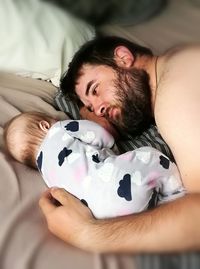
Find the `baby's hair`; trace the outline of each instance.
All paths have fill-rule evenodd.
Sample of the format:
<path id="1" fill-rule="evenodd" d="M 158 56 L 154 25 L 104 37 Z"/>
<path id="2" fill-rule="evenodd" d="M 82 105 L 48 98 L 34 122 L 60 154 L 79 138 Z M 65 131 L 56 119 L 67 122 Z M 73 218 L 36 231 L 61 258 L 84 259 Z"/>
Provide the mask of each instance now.
<path id="1" fill-rule="evenodd" d="M 39 112 L 26 112 L 16 116 L 9 121 L 5 126 L 4 131 L 4 138 L 6 149 L 10 155 L 20 162 L 30 166 L 36 168 L 36 157 L 37 151 L 43 140 L 46 134 L 46 132 L 40 128 L 39 123 L 42 121 L 47 121 L 50 125 L 50 126 L 58 120 L 47 114 Z"/>

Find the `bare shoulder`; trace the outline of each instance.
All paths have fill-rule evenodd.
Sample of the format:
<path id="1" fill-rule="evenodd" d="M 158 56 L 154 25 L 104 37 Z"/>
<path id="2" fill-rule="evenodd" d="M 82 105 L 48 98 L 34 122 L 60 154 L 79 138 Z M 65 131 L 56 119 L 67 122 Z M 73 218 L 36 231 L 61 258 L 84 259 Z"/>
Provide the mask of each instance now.
<path id="1" fill-rule="evenodd" d="M 159 80 L 155 105 L 155 119 L 161 134 L 170 147 L 173 153 L 182 176 L 184 183 L 189 190 L 194 191 L 200 191 L 200 167 L 199 163 L 200 157 L 200 123 L 199 119 L 200 111 L 200 45 L 193 45 L 191 46 L 185 46 L 173 52 L 169 52 L 162 61 L 162 65 Z"/>
<path id="2" fill-rule="evenodd" d="M 198 53 L 198 50 L 200 53 L 200 43 L 192 43 L 188 44 L 181 44 L 172 48 L 169 49 L 162 55 L 165 56 L 166 60 L 173 60 L 173 58 L 175 59 L 177 57 L 181 56 L 181 58 L 184 54 L 193 53 Z"/>

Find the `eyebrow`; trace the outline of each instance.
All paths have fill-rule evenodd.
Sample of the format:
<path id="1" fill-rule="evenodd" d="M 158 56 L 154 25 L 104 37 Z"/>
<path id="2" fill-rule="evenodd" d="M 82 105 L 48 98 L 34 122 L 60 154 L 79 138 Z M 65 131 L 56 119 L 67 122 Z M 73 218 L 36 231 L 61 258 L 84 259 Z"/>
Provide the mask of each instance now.
<path id="1" fill-rule="evenodd" d="M 85 95 L 88 96 L 89 95 L 89 91 L 92 85 L 93 83 L 94 85 L 95 80 L 92 80 L 88 82 L 86 88 Z"/>

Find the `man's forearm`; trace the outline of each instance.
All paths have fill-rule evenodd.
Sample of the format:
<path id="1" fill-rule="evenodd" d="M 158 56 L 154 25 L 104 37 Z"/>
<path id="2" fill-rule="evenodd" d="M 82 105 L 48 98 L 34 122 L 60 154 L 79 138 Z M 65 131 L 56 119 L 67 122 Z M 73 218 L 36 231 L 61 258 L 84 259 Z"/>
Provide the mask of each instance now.
<path id="1" fill-rule="evenodd" d="M 148 252 L 174 252 L 188 250 L 200 250 L 200 194 L 189 194 L 177 200 L 148 211 L 137 214 L 110 220 L 98 220 L 89 232 L 89 238 L 86 248 L 91 251 L 102 252 L 130 252 L 135 253 Z"/>

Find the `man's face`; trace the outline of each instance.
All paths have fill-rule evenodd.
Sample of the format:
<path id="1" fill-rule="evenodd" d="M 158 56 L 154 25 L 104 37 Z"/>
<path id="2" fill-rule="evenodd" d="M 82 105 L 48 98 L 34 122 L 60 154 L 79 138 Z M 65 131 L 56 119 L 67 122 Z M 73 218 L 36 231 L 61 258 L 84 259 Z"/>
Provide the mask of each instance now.
<path id="1" fill-rule="evenodd" d="M 147 114 L 151 116 L 151 98 L 148 75 L 145 71 L 136 69 L 129 70 L 123 69 L 116 70 L 109 66 L 97 65 L 88 65 L 90 64 L 82 66 L 81 73 L 76 85 L 76 92 L 80 99 L 86 107 L 98 116 L 105 117 L 110 122 L 119 128 L 130 132 L 135 130 L 142 121 L 147 121 Z"/>

